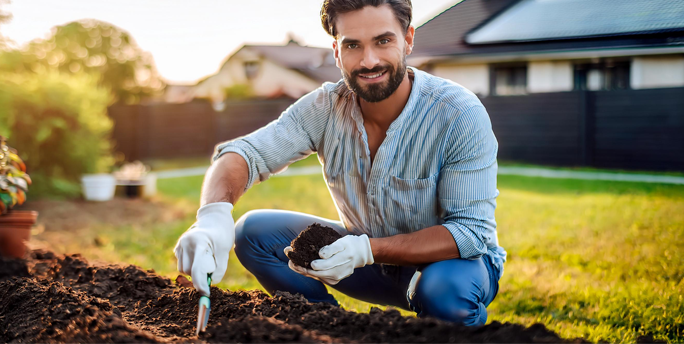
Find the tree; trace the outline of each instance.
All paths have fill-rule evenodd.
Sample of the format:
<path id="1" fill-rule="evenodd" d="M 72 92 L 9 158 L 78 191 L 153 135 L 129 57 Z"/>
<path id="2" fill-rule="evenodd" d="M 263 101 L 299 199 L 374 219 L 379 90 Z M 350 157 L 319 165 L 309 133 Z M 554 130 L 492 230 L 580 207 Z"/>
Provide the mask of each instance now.
<path id="1" fill-rule="evenodd" d="M 13 16 L 9 13 L 2 11 L 2 5 L 10 3 L 10 1 L 8 0 L 0 0 L 0 25 L 1 25 L 10 21 L 12 17 Z M 6 45 L 5 38 L 0 34 L 0 50 L 1 50 L 5 49 Z"/>
<path id="2" fill-rule="evenodd" d="M 45 40 L 40 39 L 32 42 L 20 51 L 15 51 L 13 56 L 6 56 L 0 64 L 0 68 L 11 68 L 15 71 L 44 72 L 50 70 L 56 70 L 67 73 L 77 73 L 82 72 L 99 74 L 100 84 L 110 89 L 113 95 L 113 102 L 136 103 L 143 99 L 158 95 L 165 86 L 156 70 L 152 57 L 141 49 L 127 32 L 111 24 L 95 20 L 82 20 L 53 28 L 51 37 Z"/>

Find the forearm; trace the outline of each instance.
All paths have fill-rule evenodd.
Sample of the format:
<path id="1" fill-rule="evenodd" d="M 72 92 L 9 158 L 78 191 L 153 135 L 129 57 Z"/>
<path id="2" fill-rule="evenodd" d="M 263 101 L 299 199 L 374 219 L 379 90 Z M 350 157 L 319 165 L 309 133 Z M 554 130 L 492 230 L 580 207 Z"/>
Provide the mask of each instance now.
<path id="1" fill-rule="evenodd" d="M 383 263 L 401 265 L 416 265 L 457 258 L 460 258 L 459 250 L 453 237 L 449 231 L 443 226 L 437 225 L 413 233 L 396 235 L 382 238 L 371 238 L 370 240 L 373 257 L 376 263 Z"/>
<path id="2" fill-rule="evenodd" d="M 200 205 L 202 206 L 207 204 L 219 202 L 228 202 L 234 205 L 242 195 L 248 182 L 249 174 L 248 166 L 245 160 L 239 154 L 233 153 L 226 153 L 215 161 L 206 173 L 203 184 L 202 189 Z"/>

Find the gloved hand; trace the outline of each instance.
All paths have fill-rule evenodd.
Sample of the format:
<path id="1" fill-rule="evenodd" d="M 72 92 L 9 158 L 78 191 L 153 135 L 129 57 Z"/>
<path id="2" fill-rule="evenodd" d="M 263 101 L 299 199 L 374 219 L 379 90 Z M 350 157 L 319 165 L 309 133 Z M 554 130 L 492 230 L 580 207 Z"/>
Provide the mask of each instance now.
<path id="1" fill-rule="evenodd" d="M 192 282 L 201 295 L 209 296 L 210 290 L 207 281 L 207 274 L 212 273 L 212 283 L 218 283 L 222 279 L 227 269 L 230 250 L 234 244 L 235 233 L 232 215 L 233 204 L 225 202 L 205 204 L 197 212 L 196 222 L 180 237 L 175 248 L 174 252 L 178 262 L 178 270 L 183 273 L 192 276 Z"/>
<path id="2" fill-rule="evenodd" d="M 322 259 L 315 260 L 311 262 L 312 269 L 308 269 L 296 265 L 290 260 L 288 264 L 291 269 L 296 272 L 319 280 L 330 285 L 336 285 L 340 281 L 353 273 L 355 268 L 364 267 L 362 266 L 373 264 L 374 260 L 368 235 L 364 235 L 359 236 L 351 235 L 347 235 L 331 244 L 320 249 L 318 254 Z M 285 254 L 293 249 L 289 246 L 285 248 Z"/>

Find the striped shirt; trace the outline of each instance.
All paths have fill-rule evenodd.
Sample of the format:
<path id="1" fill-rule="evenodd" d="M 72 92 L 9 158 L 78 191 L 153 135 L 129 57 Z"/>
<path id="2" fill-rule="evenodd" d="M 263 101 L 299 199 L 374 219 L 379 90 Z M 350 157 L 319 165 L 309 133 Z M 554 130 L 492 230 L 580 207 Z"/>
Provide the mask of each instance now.
<path id="1" fill-rule="evenodd" d="M 317 152 L 326 182 L 344 226 L 350 233 L 381 237 L 413 232 L 435 225 L 444 225 L 454 237 L 462 259 L 475 259 L 487 254 L 501 274 L 507 253 L 498 244 L 495 217 L 497 190 L 497 142 L 492 131 L 489 116 L 476 95 L 458 84 L 409 67 L 413 71 L 414 79 L 408 102 L 402 112 L 392 123 L 371 164 L 368 140 L 360 107 L 353 92 L 349 91 L 343 80 L 336 83 L 328 83 L 298 100 L 270 124 L 246 136 L 218 144 L 213 160 L 230 151 L 242 155 L 249 167 L 249 179 L 246 189 L 272 175 L 283 171 L 292 163 Z"/>

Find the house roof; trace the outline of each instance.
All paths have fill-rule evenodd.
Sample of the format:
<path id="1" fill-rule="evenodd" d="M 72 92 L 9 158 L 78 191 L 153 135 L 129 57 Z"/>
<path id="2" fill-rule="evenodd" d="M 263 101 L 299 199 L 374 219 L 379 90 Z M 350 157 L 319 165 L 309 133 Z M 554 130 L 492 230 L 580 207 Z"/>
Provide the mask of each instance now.
<path id="1" fill-rule="evenodd" d="M 332 49 L 328 48 L 324 48 L 303 46 L 294 41 L 290 41 L 287 45 L 282 46 L 270 45 L 246 45 L 243 47 L 256 51 L 262 56 L 284 67 L 296 70 L 319 82 L 324 82 L 328 81 L 335 82 L 341 78 L 340 70 L 336 67 Z"/>
<path id="2" fill-rule="evenodd" d="M 487 44 L 505 42 L 518 42 L 621 35 L 679 31 L 684 29 L 684 1 L 678 0 L 557 0 L 522 0 L 478 29 L 466 35 L 465 41 L 470 44 Z"/>
<path id="3" fill-rule="evenodd" d="M 456 4 L 422 25 L 416 31 L 413 55 L 435 55 L 452 53 L 461 51 L 467 49 L 467 45 L 463 39 L 466 33 L 473 29 L 492 16 L 500 12 L 518 0 L 465 0 Z"/>
<path id="4" fill-rule="evenodd" d="M 464 0 L 416 29 L 416 42 L 413 54 L 413 60 L 449 58 L 456 56 L 503 56 L 509 54 L 534 54 L 554 52 L 570 52 L 603 50 L 682 47 L 684 40 L 684 25 L 679 25 L 682 11 L 684 1 L 677 0 L 480 0 Z M 635 20 L 641 16 L 651 18 L 657 17 L 661 19 L 651 21 L 647 19 Z M 656 3 L 665 8 L 654 8 L 650 3 Z"/>

